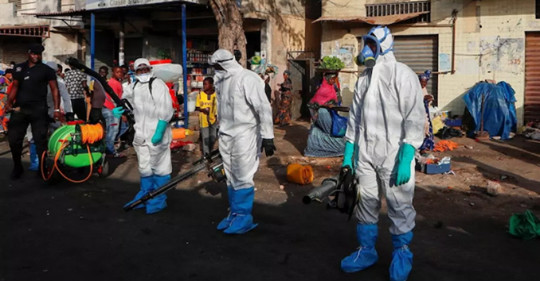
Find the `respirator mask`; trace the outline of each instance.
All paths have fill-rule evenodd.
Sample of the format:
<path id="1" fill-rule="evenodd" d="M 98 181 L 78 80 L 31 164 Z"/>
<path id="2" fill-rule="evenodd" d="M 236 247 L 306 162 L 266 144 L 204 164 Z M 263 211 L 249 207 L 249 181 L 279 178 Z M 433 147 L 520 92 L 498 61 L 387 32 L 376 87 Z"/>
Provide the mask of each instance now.
<path id="1" fill-rule="evenodd" d="M 385 55 L 387 52 L 393 51 L 393 43 L 384 51 L 382 51 L 381 44 L 385 41 L 387 37 L 390 33 L 390 30 L 386 27 L 378 26 L 373 28 L 369 31 L 367 35 L 362 36 L 363 47 L 361 51 L 354 61 L 359 65 L 363 65 L 369 68 L 371 68 L 375 66 L 377 58 L 381 55 Z M 378 30 L 383 30 L 384 34 L 380 40 L 375 34 L 381 32 Z"/>

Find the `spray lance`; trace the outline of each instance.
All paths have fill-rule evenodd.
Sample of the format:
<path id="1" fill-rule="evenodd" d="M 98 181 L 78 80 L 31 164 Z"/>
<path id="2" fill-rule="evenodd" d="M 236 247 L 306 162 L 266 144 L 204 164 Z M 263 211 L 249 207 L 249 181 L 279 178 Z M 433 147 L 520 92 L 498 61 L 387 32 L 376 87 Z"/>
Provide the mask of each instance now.
<path id="1" fill-rule="evenodd" d="M 124 210 L 129 211 L 141 204 L 176 187 L 177 184 L 193 176 L 199 172 L 206 169 L 208 172 L 208 176 L 212 178 L 215 182 L 221 182 L 226 180 L 225 172 L 223 166 L 220 155 L 219 150 L 215 150 L 210 153 L 204 156 L 198 160 L 193 163 L 193 168 L 188 171 L 177 176 L 173 178 L 167 183 L 159 188 L 153 191 L 146 194 L 141 198 L 129 204 L 124 205 Z"/>
<path id="2" fill-rule="evenodd" d="M 135 122 L 133 112 L 133 108 L 129 102 L 125 99 L 120 99 L 109 85 L 105 79 L 98 74 L 98 73 L 79 62 L 77 59 L 71 57 L 66 60 L 67 64 L 74 68 L 75 68 L 97 80 L 103 87 L 106 92 L 111 98 L 117 106 L 121 106 L 124 110 L 124 114 L 125 114 L 130 124 L 134 124 Z"/>

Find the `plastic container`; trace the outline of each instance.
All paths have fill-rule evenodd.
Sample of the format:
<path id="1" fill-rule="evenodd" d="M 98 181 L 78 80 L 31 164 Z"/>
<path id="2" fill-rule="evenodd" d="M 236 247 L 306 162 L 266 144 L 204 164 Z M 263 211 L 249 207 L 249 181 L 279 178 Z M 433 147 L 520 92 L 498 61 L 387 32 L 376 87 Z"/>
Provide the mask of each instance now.
<path id="1" fill-rule="evenodd" d="M 312 167 L 309 165 L 303 165 L 295 163 L 294 163 L 287 165 L 287 180 L 291 182 L 304 185 L 313 182 L 313 180 L 314 176 Z"/>
<path id="2" fill-rule="evenodd" d="M 447 163 L 449 164 L 426 164 L 424 169 L 426 174 L 440 174 L 448 172 L 451 170 L 451 164 Z"/>
<path id="3" fill-rule="evenodd" d="M 462 125 L 462 120 L 460 119 L 446 119 L 444 122 L 447 126 L 452 127 L 461 127 Z"/>
<path id="4" fill-rule="evenodd" d="M 155 77 L 159 78 L 165 82 L 167 83 L 172 82 L 170 83 L 175 82 L 179 80 L 182 76 L 182 66 L 179 64 L 156 64 L 158 65 L 153 65 L 153 73 Z"/>
<path id="5" fill-rule="evenodd" d="M 196 107 L 196 99 L 198 94 L 199 93 L 195 91 L 189 94 L 188 95 L 188 112 L 194 112 Z"/>
<path id="6" fill-rule="evenodd" d="M 184 139 L 186 136 L 186 129 L 184 128 L 172 128 L 172 138 L 173 140 L 177 140 Z"/>

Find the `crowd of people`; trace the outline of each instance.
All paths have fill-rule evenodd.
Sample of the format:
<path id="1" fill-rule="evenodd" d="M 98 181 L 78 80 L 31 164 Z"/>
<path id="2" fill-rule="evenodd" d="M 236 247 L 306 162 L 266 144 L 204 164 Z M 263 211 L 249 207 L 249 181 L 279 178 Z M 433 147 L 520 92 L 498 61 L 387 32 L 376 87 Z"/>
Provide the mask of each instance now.
<path id="1" fill-rule="evenodd" d="M 358 202 L 355 209 L 357 237 L 360 247 L 340 262 L 344 272 L 357 272 L 377 263 L 378 255 L 375 246 L 378 234 L 378 220 L 382 194 L 387 198 L 393 247 L 390 280 L 406 280 L 412 268 L 413 255 L 408 246 L 412 241 L 416 213 L 412 203 L 414 192 L 414 154 L 430 136 L 426 108 L 430 100 L 423 93 L 429 74 L 422 76 L 423 84 L 409 67 L 396 61 L 393 50 L 393 38 L 388 27 L 372 28 L 363 38 L 363 48 L 355 61 L 365 67 L 356 84 L 348 118 L 344 127 L 336 128 L 336 108 L 340 103 L 338 72 L 325 72 L 321 85 L 309 103 L 312 121 L 306 154 L 316 156 L 343 156 L 342 173 L 354 173 L 354 185 L 358 192 Z M 274 125 L 287 126 L 291 122 L 292 82 L 288 70 L 283 73 L 283 81 L 280 85 L 279 106 L 275 116 L 272 112 L 269 79 L 242 67 L 231 52 L 220 48 L 210 57 L 210 63 L 215 69 L 215 75 L 204 80 L 204 87 L 197 98 L 196 109 L 199 113 L 203 154 L 209 154 L 217 140 L 223 161 L 227 182 L 229 213 L 216 227 L 227 234 L 243 234 L 257 227 L 252 214 L 255 189 L 254 178 L 263 150 L 268 158 L 274 154 Z M 78 119 L 90 123 L 101 123 L 106 131 L 105 141 L 107 154 L 113 157 L 123 157 L 114 145 L 127 127 L 124 107 L 115 103 L 98 80 L 90 79 L 82 72 L 72 67 L 64 72 L 59 65 L 41 63 L 42 45 L 33 45 L 28 50 L 28 60 L 7 71 L 4 79 L 9 81 L 4 111 L 11 113 L 8 136 L 14 166 L 11 178 L 18 179 L 23 171 L 21 160 L 23 140 L 30 124 L 36 155 L 46 152 L 47 133 L 50 127 L 49 120 L 60 123 L 66 119 Z M 140 190 L 135 196 L 133 202 L 167 183 L 171 177 L 172 166 L 170 145 L 172 138 L 169 122 L 174 114 L 173 101 L 170 94 L 170 87 L 153 75 L 152 66 L 146 58 L 139 58 L 127 67 L 114 67 L 108 83 L 116 95 L 129 101 L 133 108 L 134 124 L 133 147 L 137 155 L 140 178 Z M 161 194 L 137 206 L 151 215 L 167 207 L 166 194 Z M 98 74 L 108 79 L 108 67 L 101 67 Z"/>

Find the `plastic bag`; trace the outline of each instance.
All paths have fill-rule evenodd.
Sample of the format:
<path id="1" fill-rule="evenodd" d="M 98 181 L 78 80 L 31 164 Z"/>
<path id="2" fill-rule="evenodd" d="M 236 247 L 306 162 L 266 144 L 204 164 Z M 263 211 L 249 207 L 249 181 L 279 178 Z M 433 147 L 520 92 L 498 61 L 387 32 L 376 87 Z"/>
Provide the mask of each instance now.
<path id="1" fill-rule="evenodd" d="M 334 110 L 328 110 L 330 111 L 332 118 L 332 130 L 331 132 L 332 136 L 337 137 L 344 137 L 347 129 L 348 118 L 341 116 Z"/>
<path id="2" fill-rule="evenodd" d="M 510 218 L 509 223 L 509 233 L 522 239 L 527 240 L 533 239 L 540 235 L 540 221 L 530 210 L 526 210 L 523 214 L 515 214 Z"/>

